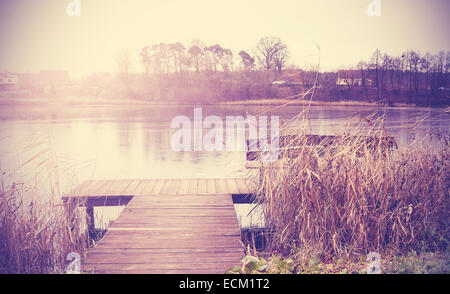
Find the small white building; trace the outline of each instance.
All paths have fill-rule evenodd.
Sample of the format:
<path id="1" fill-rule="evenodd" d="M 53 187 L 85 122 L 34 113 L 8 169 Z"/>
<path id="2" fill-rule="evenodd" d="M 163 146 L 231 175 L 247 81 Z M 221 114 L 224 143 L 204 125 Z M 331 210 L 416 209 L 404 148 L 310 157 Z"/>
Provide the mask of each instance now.
<path id="1" fill-rule="evenodd" d="M 18 88 L 19 80 L 17 75 L 9 73 L 10 72 L 3 72 L 5 73 L 0 73 L 0 90 L 17 90 Z"/>
<path id="2" fill-rule="evenodd" d="M 339 70 L 336 85 L 343 86 L 355 86 L 360 87 L 365 85 L 368 86 L 372 86 L 373 84 L 373 79 L 371 78 L 373 74 L 371 71 L 364 72 L 365 76 L 360 70 Z"/>

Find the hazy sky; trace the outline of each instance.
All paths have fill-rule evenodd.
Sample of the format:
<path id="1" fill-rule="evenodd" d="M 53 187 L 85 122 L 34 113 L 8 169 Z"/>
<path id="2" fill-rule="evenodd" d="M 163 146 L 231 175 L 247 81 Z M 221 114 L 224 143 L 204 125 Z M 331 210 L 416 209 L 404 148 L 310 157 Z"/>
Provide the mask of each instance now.
<path id="1" fill-rule="evenodd" d="M 433 53 L 450 50 L 449 28 L 450 24 L 450 0 L 381 0 L 381 17 L 369 17 L 366 13 L 366 8 L 374 0 L 225 0 L 221 1 L 203 0 L 81 0 L 81 16 L 67 16 L 66 7 L 73 0 L 0 0 L 0 71 L 5 70 L 16 72 L 33 72 L 42 69 L 68 69 L 74 78 L 93 72 L 112 71 L 116 70 L 116 57 L 119 51 L 127 51 L 134 59 L 135 71 L 142 71 L 138 56 L 141 47 L 155 43 L 180 41 L 188 46 L 193 39 L 199 39 L 210 45 L 217 43 L 232 50 L 235 55 L 242 49 L 250 53 L 261 36 L 278 36 L 286 43 L 291 55 L 291 62 L 303 66 L 317 63 L 316 42 L 321 48 L 321 70 L 330 70 L 354 64 L 361 60 L 367 60 L 376 48 L 391 54 L 398 54 L 409 49 Z"/>

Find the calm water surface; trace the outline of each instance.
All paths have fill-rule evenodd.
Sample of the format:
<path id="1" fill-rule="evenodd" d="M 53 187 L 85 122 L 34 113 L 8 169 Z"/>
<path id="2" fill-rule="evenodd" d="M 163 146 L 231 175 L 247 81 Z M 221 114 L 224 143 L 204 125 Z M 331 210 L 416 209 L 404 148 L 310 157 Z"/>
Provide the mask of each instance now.
<path id="1" fill-rule="evenodd" d="M 245 166 L 245 152 L 240 151 L 228 152 L 176 152 L 171 149 L 170 139 L 175 130 L 170 127 L 172 119 L 179 114 L 193 118 L 194 106 L 175 107 L 171 106 L 115 106 L 111 107 L 78 107 L 59 109 L 41 109 L 37 110 L 20 108 L 0 109 L 0 161 L 2 170 L 7 171 L 4 181 L 23 181 L 27 183 L 39 182 L 42 190 L 53 177 L 59 179 L 60 193 L 64 193 L 83 181 L 89 179 L 181 178 L 213 178 L 244 177 L 247 173 Z M 413 136 L 439 132 L 449 134 L 450 114 L 439 108 L 388 108 L 385 115 L 385 127 L 389 135 L 394 136 L 399 145 L 406 145 Z M 311 108 L 309 116 L 311 128 L 310 132 L 314 134 L 333 135 L 342 133 L 342 124 L 358 114 L 364 116 L 376 112 L 380 115 L 380 109 L 363 107 L 358 108 L 352 107 L 319 106 Z M 267 110 L 259 107 L 230 107 L 202 106 L 203 119 L 209 115 L 219 116 L 225 121 L 225 116 L 238 116 L 255 115 Z M 279 115 L 281 120 L 288 120 L 301 111 L 303 107 L 284 107 L 267 112 L 263 115 Z"/>

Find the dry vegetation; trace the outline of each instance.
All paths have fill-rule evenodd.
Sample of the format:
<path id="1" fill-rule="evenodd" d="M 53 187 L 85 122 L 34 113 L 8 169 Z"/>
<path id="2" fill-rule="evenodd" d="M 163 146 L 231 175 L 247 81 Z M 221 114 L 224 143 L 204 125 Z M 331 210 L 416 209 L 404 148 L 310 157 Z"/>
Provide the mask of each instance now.
<path id="1" fill-rule="evenodd" d="M 66 259 L 67 254 L 71 252 L 83 253 L 87 245 L 85 232 L 82 228 L 84 223 L 83 214 L 77 210 L 69 212 L 63 205 L 52 201 L 47 202 L 37 197 L 30 201 L 22 197 L 23 189 L 17 186 L 13 186 L 8 189 L 1 189 L 0 195 L 0 273 L 63 273 L 68 263 Z"/>
<path id="2" fill-rule="evenodd" d="M 373 148 L 364 141 L 354 138 L 363 135 L 378 137 L 385 135 L 382 119 L 358 118 L 349 123 L 346 135 L 326 148 L 319 146 L 306 146 L 307 121 L 303 113 L 303 122 L 295 131 L 296 135 L 291 144 L 299 147 L 294 155 L 286 156 L 275 163 L 265 163 L 261 170 L 262 178 L 256 200 L 264 209 L 266 223 L 272 232 L 269 238 L 268 252 L 306 258 L 317 256 L 323 261 L 354 256 L 364 256 L 370 251 L 405 253 L 415 250 L 422 251 L 445 251 L 448 245 L 449 235 L 449 191 L 450 157 L 447 137 L 440 136 L 423 138 L 397 150 L 390 151 L 385 148 Z"/>
<path id="3" fill-rule="evenodd" d="M 52 145 L 48 137 L 39 135 L 30 138 L 31 143 L 22 152 L 30 151 L 36 155 L 31 157 L 21 164 L 21 168 L 27 164 L 35 164 L 36 168 L 33 175 L 33 179 L 25 182 L 20 169 L 9 173 L 0 168 L 0 273 L 63 273 L 71 260 L 67 260 L 67 254 L 74 251 L 82 256 L 86 250 L 89 240 L 86 233 L 86 221 L 85 212 L 72 206 L 64 205 L 61 200 L 60 187 L 60 175 L 58 178 L 57 165 Z"/>

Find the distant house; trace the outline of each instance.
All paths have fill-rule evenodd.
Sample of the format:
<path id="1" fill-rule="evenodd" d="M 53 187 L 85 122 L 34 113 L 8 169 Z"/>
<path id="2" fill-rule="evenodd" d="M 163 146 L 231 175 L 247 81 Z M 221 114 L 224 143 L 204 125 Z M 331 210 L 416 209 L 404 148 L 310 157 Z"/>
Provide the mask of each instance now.
<path id="1" fill-rule="evenodd" d="M 0 90 L 14 90 L 18 89 L 18 84 L 19 84 L 18 80 L 18 76 L 15 74 L 14 74 L 7 72 L 3 72 L 5 73 L 0 73 Z"/>
<path id="2" fill-rule="evenodd" d="M 298 94 L 303 93 L 303 85 L 302 72 L 299 70 L 285 70 L 283 74 L 279 76 L 277 80 L 271 82 L 271 87 L 273 95 L 277 97 L 284 98 L 290 97 Z"/>
<path id="3" fill-rule="evenodd" d="M 354 86 L 358 87 L 365 86 L 372 86 L 373 82 L 373 80 L 371 77 L 371 72 L 367 72 L 367 71 L 362 72 L 361 70 L 339 70 L 336 85 L 343 86 Z"/>
<path id="4" fill-rule="evenodd" d="M 283 87 L 283 86 L 288 87 L 303 88 L 303 82 L 302 75 L 301 71 L 297 70 L 287 70 L 276 80 L 272 82 L 272 85 L 275 85 Z"/>

